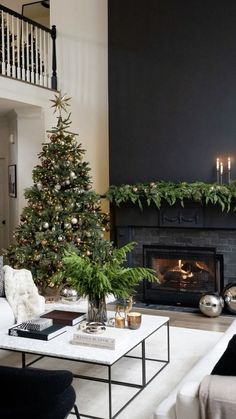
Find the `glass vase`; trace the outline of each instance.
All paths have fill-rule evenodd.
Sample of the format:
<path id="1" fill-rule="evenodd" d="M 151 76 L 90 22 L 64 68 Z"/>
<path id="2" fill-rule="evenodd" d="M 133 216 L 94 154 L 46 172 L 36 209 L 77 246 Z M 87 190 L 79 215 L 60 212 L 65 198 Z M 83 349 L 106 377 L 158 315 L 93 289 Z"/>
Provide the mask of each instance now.
<path id="1" fill-rule="evenodd" d="M 101 322 L 103 323 L 107 321 L 107 312 L 106 305 L 105 296 L 100 297 L 94 294 L 88 296 L 88 322 Z"/>

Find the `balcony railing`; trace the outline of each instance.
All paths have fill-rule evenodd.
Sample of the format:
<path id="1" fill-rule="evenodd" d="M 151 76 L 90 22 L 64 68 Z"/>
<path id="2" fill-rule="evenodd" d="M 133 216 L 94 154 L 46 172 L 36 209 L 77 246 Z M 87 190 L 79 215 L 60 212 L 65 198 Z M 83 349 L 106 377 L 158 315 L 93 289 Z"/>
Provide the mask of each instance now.
<path id="1" fill-rule="evenodd" d="M 57 89 L 56 54 L 56 27 L 52 25 L 52 29 L 47 28 L 9 9 L 4 6 L 0 5 L 0 75 L 6 76 L 48 88 Z"/>

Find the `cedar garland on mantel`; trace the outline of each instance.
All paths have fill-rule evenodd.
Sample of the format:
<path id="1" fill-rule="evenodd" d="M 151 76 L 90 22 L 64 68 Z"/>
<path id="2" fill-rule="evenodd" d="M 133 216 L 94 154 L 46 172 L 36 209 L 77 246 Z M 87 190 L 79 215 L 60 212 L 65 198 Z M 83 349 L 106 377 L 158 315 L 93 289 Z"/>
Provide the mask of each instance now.
<path id="1" fill-rule="evenodd" d="M 111 185 L 106 193 L 101 197 L 109 200 L 109 201 L 117 206 L 124 203 L 130 203 L 137 204 L 142 209 L 144 203 L 146 202 L 149 207 L 152 203 L 159 209 L 164 204 L 168 203 L 171 207 L 176 203 L 180 203 L 184 208 L 184 202 L 190 200 L 205 205 L 211 204 L 220 206 L 223 211 L 235 211 L 236 209 L 235 201 L 236 195 L 236 181 L 232 182 L 229 184 L 224 184 L 197 182 L 192 183 L 182 182 L 177 183 L 161 181 L 155 181 L 157 182 L 143 183 L 137 183 L 132 185 L 124 184 L 119 186 Z"/>

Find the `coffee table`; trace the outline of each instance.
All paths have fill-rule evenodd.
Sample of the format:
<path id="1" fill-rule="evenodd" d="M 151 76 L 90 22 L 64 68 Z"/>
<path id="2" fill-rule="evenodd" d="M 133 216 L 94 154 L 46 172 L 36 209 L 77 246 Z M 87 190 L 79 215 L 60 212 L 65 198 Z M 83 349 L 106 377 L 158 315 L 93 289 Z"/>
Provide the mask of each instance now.
<path id="1" fill-rule="evenodd" d="M 114 350 L 97 348 L 86 346 L 72 345 L 70 342 L 74 333 L 78 329 L 78 325 L 73 327 L 69 326 L 66 327 L 66 332 L 49 341 L 10 336 L 7 330 L 0 331 L 0 349 L 5 349 L 11 351 L 22 353 L 22 367 L 28 367 L 44 357 L 48 357 L 99 365 L 107 368 L 107 378 L 88 376 L 78 374 L 74 374 L 74 377 L 82 379 L 107 383 L 108 387 L 108 418 L 113 419 L 118 416 L 136 396 L 165 368 L 170 361 L 169 317 L 142 315 L 142 324 L 140 328 L 136 330 L 131 330 L 127 328 L 123 329 L 108 327 L 103 336 L 109 336 L 115 338 L 116 342 L 116 346 Z M 123 357 L 140 359 L 140 364 L 142 381 L 140 384 L 112 379 L 112 367 Z M 146 346 L 148 346 L 148 338 L 155 337 L 158 346 L 158 331 L 165 326 L 166 349 L 162 359 L 146 356 Z M 128 399 L 118 411 L 113 412 L 112 399 L 112 386 L 116 385 L 136 388 L 137 392 Z M 148 380 L 147 378 L 147 361 L 158 362 L 160 367 Z M 139 344 L 141 348 L 141 354 L 137 356 L 128 353 L 138 346 Z M 27 363 L 27 354 L 33 354 L 38 356 L 37 359 Z M 104 419 L 99 416 L 91 416 L 84 413 L 80 413 L 81 417 Z M 112 313 L 107 314 L 112 315 Z"/>

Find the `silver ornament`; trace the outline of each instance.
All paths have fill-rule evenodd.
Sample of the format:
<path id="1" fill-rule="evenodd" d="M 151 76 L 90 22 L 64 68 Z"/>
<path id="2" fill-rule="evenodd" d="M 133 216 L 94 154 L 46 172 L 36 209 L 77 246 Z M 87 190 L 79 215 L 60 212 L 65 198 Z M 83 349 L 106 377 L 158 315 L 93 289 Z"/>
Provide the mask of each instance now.
<path id="1" fill-rule="evenodd" d="M 66 303 L 70 303 L 75 302 L 79 299 L 79 296 L 77 290 L 67 286 L 63 288 L 60 294 L 61 301 Z"/>
<path id="2" fill-rule="evenodd" d="M 224 299 L 225 305 L 230 312 L 235 314 L 236 312 L 236 283 L 229 283 L 223 291 L 223 295 L 222 293 Z"/>
<path id="3" fill-rule="evenodd" d="M 200 311 L 205 315 L 209 317 L 216 317 L 220 315 L 224 306 L 224 302 L 223 297 L 212 294 L 206 294 L 200 298 L 199 305 Z"/>
<path id="4" fill-rule="evenodd" d="M 38 182 L 37 185 L 38 190 L 42 190 L 42 188 L 43 186 L 41 182 Z"/>
<path id="5" fill-rule="evenodd" d="M 70 184 L 70 180 L 68 178 L 65 182 L 66 185 L 69 185 Z"/>
<path id="6" fill-rule="evenodd" d="M 44 222 L 43 224 L 43 228 L 46 229 L 50 228 L 49 227 L 49 223 L 48 222 Z"/>
<path id="7" fill-rule="evenodd" d="M 70 173 L 70 178 L 72 179 L 76 178 L 76 174 L 72 171 Z"/>
<path id="8" fill-rule="evenodd" d="M 71 223 L 75 225 L 76 224 L 78 223 L 78 220 L 75 216 L 73 219 L 72 217 Z"/>
<path id="9" fill-rule="evenodd" d="M 58 236 L 58 241 L 62 241 L 63 239 L 63 237 L 62 236 Z"/>
<path id="10" fill-rule="evenodd" d="M 60 184 L 56 184 L 54 188 L 57 192 L 58 191 L 61 189 L 61 185 Z"/>

